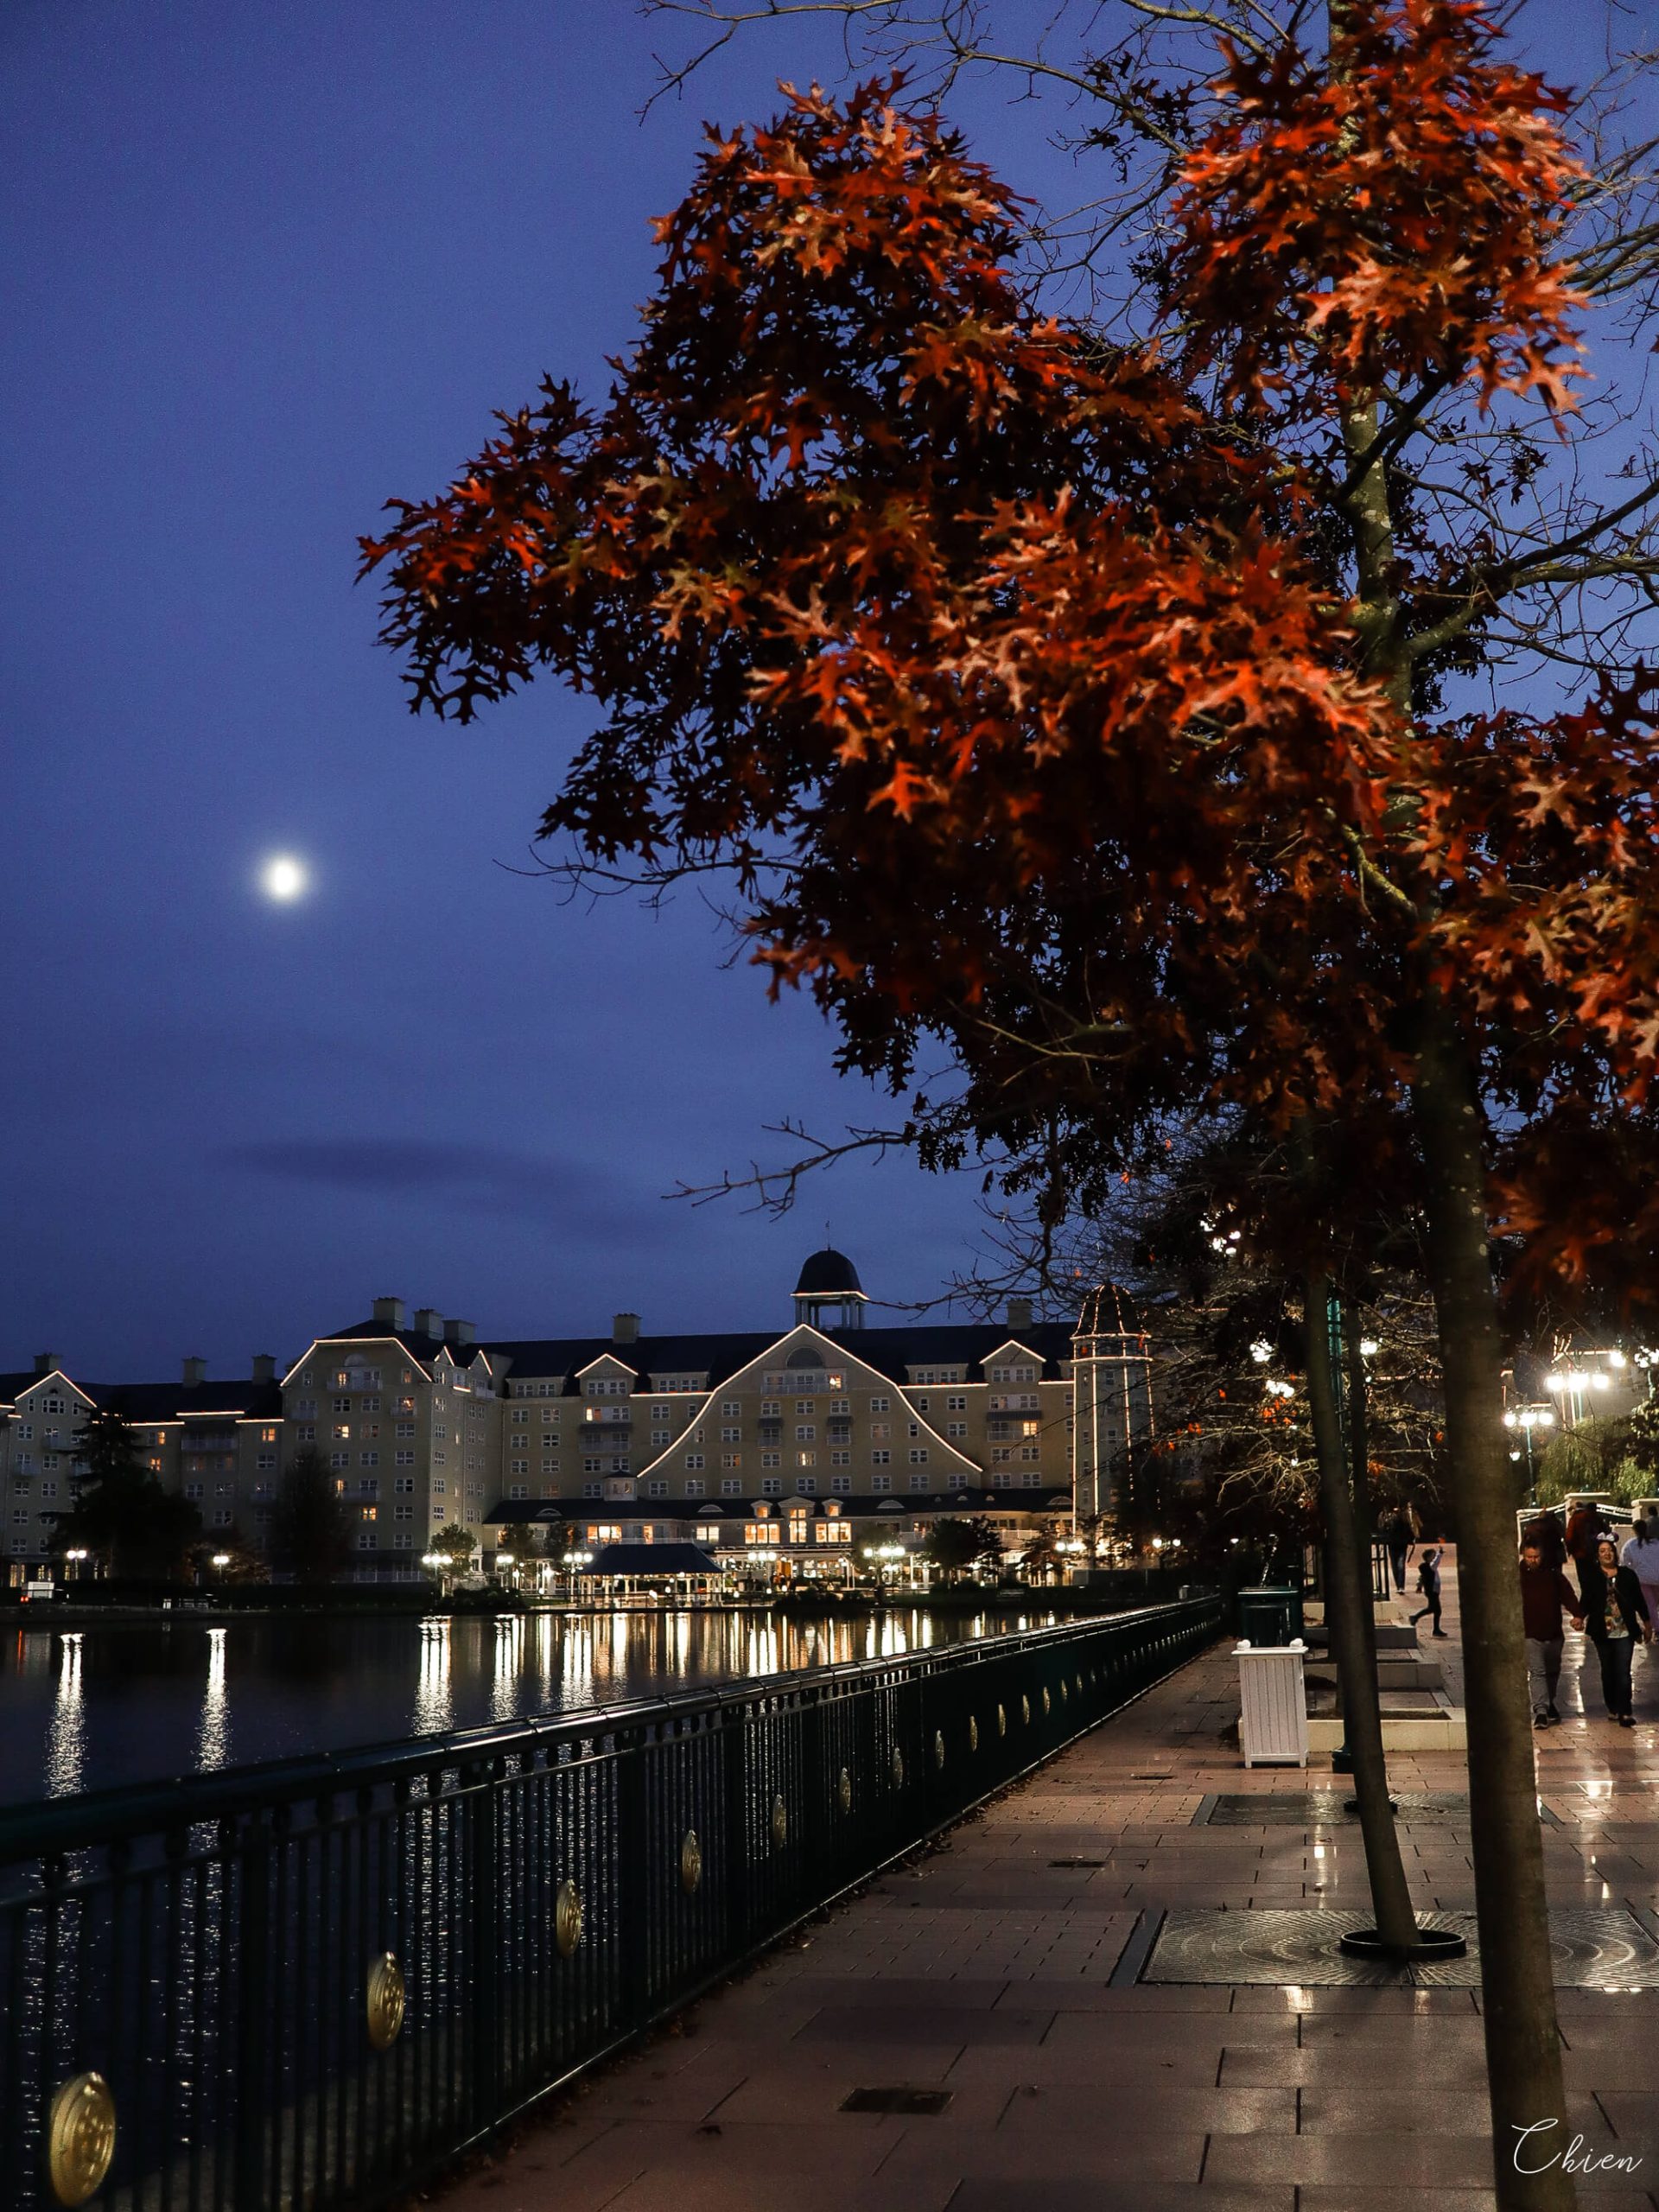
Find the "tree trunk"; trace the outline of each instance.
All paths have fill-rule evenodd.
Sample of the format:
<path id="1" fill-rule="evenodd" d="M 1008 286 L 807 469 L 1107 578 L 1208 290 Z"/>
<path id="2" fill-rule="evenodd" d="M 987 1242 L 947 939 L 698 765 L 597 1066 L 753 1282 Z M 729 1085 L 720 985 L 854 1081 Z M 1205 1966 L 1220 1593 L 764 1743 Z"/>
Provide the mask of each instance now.
<path id="1" fill-rule="evenodd" d="M 1361 1572 L 1354 1503 L 1338 1408 L 1329 1319 L 1331 1288 L 1328 1276 L 1314 1272 L 1305 1280 L 1305 1306 L 1309 1400 L 1326 1534 L 1326 1623 L 1337 1671 L 1376 1929 L 1384 1943 L 1404 1949 L 1414 1943 L 1417 1929 L 1390 1804 L 1382 1733 L 1369 1571 Z"/>
<path id="2" fill-rule="evenodd" d="M 1441 1007 L 1429 1008 L 1412 1100 L 1424 1165 L 1429 1266 L 1440 1333 L 1447 1456 L 1456 1501 L 1473 1859 L 1497 2196 L 1503 2212 L 1569 2212 L 1576 2201 L 1573 2181 L 1554 2162 L 1541 2173 L 1519 2172 L 1557 2158 L 1567 2143 L 1516 1556 L 1516 1508 L 1520 1501 L 1500 1420 L 1502 1361 L 1488 1236 L 1481 1122 L 1469 1058 Z M 1548 2120 L 1556 2126 L 1529 2137 L 1522 2132 Z"/>

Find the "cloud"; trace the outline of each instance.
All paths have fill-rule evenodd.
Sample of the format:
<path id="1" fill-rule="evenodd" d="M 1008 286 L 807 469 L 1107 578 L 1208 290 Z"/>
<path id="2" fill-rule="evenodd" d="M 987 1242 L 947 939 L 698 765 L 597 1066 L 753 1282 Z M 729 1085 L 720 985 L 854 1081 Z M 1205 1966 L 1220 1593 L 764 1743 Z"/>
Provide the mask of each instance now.
<path id="1" fill-rule="evenodd" d="M 213 1155 L 221 1164 L 276 1180 L 325 1187 L 367 1198 L 399 1198 L 512 1216 L 543 1217 L 571 1229 L 627 1236 L 636 1243 L 664 1232 L 664 1209 L 655 1195 L 628 1187 L 612 1170 L 598 1163 L 522 1153 L 475 1143 L 387 1137 L 266 1141 L 219 1147 Z"/>

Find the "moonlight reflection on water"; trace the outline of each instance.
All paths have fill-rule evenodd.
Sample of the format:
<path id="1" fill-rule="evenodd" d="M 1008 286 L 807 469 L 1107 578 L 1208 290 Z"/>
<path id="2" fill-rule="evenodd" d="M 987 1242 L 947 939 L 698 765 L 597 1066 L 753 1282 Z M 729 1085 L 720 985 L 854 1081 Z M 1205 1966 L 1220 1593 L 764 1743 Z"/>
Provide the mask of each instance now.
<path id="1" fill-rule="evenodd" d="M 492 1723 L 640 1697 L 677 1688 L 884 1656 L 1043 1624 L 1049 1613 L 960 1619 L 893 1608 L 879 1614 L 817 1621 L 753 1611 L 639 1611 L 362 1619 L 344 1616 L 273 1616 L 213 1622 L 198 1616 L 64 1631 L 29 1617 L 0 1634 L 0 1802 L 13 1802 Z"/>

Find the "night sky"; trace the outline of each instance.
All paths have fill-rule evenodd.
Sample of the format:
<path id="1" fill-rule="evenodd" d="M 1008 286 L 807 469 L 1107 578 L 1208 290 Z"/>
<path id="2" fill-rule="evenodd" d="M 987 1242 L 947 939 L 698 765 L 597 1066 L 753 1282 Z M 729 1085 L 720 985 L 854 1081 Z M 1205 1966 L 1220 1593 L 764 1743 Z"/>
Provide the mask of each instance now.
<path id="1" fill-rule="evenodd" d="M 8 152 L 1 358 L 7 585 L 0 627 L 7 772 L 0 827 L 0 915 L 10 990 L 3 1076 L 7 1167 L 0 1218 L 0 1370 L 48 1346 L 89 1378 L 167 1376 L 186 1352 L 242 1375 L 255 1349 L 287 1355 L 391 1291 L 506 1336 L 593 1329 L 630 1306 L 654 1329 L 783 1325 L 798 1261 L 831 1230 L 877 1298 L 925 1299 L 969 1262 L 982 1233 L 976 1178 L 926 1179 L 904 1160 L 837 1169 L 779 1224 L 723 1204 L 695 1211 L 659 1194 L 780 1149 L 764 1128 L 789 1115 L 829 1134 L 882 1111 L 865 1089 L 832 1078 L 830 1036 L 806 1005 L 769 1006 L 754 971 L 722 969 L 720 931 L 692 899 L 656 919 L 620 899 L 588 912 L 515 873 L 587 710 L 549 681 L 466 730 L 409 716 L 354 551 L 389 495 L 430 495 L 549 369 L 597 390 L 651 283 L 649 219 L 681 196 L 705 115 L 729 123 L 771 111 L 778 74 L 835 73 L 835 48 L 801 34 L 756 36 L 640 122 L 670 30 L 613 0 L 10 0 L 0 14 L 0 128 Z M 978 149 L 1027 191 L 1084 196 L 1005 81 L 958 100 Z M 257 871 L 276 852 L 301 857 L 314 889 L 289 906 L 261 896 Z M 1601 10 L 1560 10 L 1557 32 L 1597 37 Z M 1597 56 L 1555 48 L 1548 62 L 1584 75 Z M 1048 13 L 1015 0 L 1005 24 Z"/>

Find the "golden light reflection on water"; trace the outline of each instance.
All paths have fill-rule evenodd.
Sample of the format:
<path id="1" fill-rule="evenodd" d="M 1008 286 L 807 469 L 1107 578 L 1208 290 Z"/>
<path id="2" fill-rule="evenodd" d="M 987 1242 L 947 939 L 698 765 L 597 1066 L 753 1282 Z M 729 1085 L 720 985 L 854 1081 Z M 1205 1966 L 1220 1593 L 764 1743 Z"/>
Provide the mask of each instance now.
<path id="1" fill-rule="evenodd" d="M 226 1673 L 227 1628 L 220 1626 L 208 1630 L 208 1663 L 197 1744 L 198 1770 L 213 1771 L 230 1763 L 230 1727 Z"/>
<path id="2" fill-rule="evenodd" d="M 46 1795 L 55 1798 L 77 1793 L 82 1789 L 86 1755 L 86 1720 L 82 1671 L 83 1657 L 81 1632 L 69 1632 L 62 1636 L 54 1702 L 47 1737 L 45 1770 Z"/>
<path id="3" fill-rule="evenodd" d="M 544 1612 L 537 1616 L 534 1625 L 534 1648 L 540 1703 L 543 1709 L 550 1709 L 556 1702 L 555 1649 L 556 1644 L 554 1616 Z"/>
<path id="4" fill-rule="evenodd" d="M 594 1643 L 592 1621 L 585 1618 L 563 1625 L 558 1705 L 564 1709 L 574 1709 L 596 1702 L 594 1656 Z"/>
<path id="5" fill-rule="evenodd" d="M 430 1617 L 422 1621 L 419 1670 L 411 1722 L 413 1733 L 426 1734 L 448 1730 L 453 1725 L 453 1701 L 451 1684 L 451 1624 L 446 1617 Z"/>
<path id="6" fill-rule="evenodd" d="M 62 1631 L 27 1627 L 0 1643 L 0 1803 L 68 1795 L 118 1782 L 457 1729 L 649 1698 L 661 1690 L 752 1678 L 773 1685 L 795 1669 L 885 1660 L 1039 1622 L 1044 1615 L 949 1619 L 902 1608 L 807 1618 L 761 1608 L 657 1609 L 643 1606 L 597 1613 L 428 1616 L 420 1621 L 304 1624 L 252 1620 L 204 1628 L 188 1642 L 206 1667 L 175 1699 L 179 1670 L 173 1630 Z M 131 1717 L 142 1708 L 144 1723 L 137 1741 Z"/>
<path id="7" fill-rule="evenodd" d="M 499 1723 L 514 1718 L 524 1709 L 520 1692 L 521 1675 L 524 1670 L 526 1620 L 524 1615 L 499 1616 L 494 1624 L 495 1651 L 490 1706 L 490 1719 Z"/>
<path id="8" fill-rule="evenodd" d="M 779 1634 L 775 1624 L 769 1622 L 751 1625 L 741 1674 L 755 1677 L 769 1676 L 779 1671 L 782 1663 Z"/>

